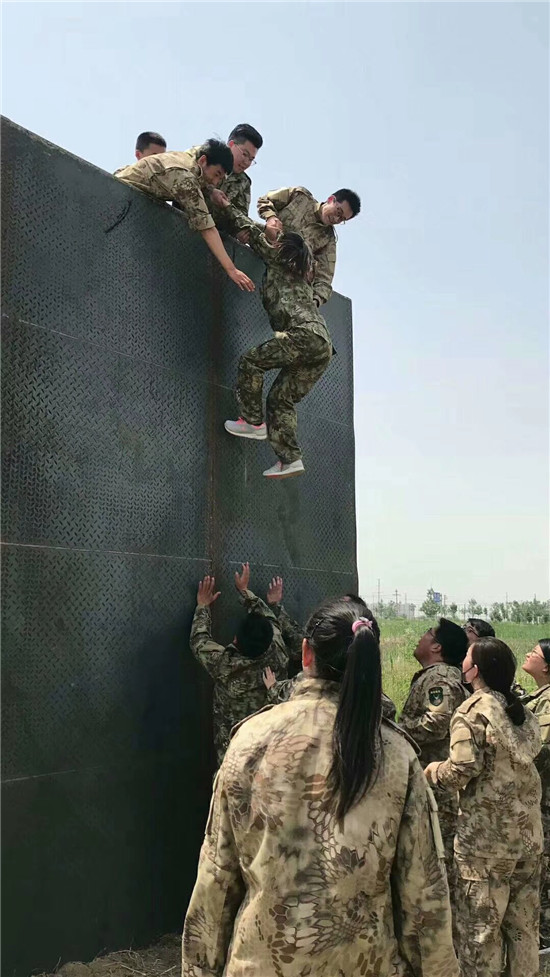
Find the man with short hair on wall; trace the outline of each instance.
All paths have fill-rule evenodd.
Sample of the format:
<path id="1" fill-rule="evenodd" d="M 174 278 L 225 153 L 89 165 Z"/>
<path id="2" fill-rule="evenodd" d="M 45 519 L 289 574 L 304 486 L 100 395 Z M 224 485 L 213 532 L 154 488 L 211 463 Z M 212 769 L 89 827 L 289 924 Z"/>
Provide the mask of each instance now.
<path id="1" fill-rule="evenodd" d="M 255 163 L 257 154 L 263 144 L 263 137 L 254 127 L 247 123 L 241 123 L 234 127 L 228 137 L 228 143 L 233 156 L 233 170 L 222 182 L 219 188 L 212 188 L 209 195 L 211 211 L 218 229 L 234 236 L 243 244 L 248 243 L 249 232 L 245 230 L 238 230 L 233 223 L 237 215 L 248 215 L 251 199 L 251 180 L 247 172 Z M 229 207 L 225 204 L 229 201 Z"/>
<path id="2" fill-rule="evenodd" d="M 293 231 L 301 234 L 311 249 L 315 258 L 314 299 L 318 307 L 327 302 L 331 294 L 336 261 L 336 238 L 334 227 L 352 219 L 360 212 L 361 206 L 360 198 L 354 191 L 344 188 L 337 191 L 321 203 L 316 200 L 310 191 L 302 186 L 271 191 L 258 199 L 258 212 L 260 217 L 266 221 L 266 239 L 273 244 L 282 232 Z"/>
<path id="3" fill-rule="evenodd" d="M 143 158 L 165 152 L 167 148 L 166 140 L 158 133 L 150 131 L 146 131 L 139 134 L 136 141 L 135 152 L 135 157 L 137 161 Z"/>
<path id="4" fill-rule="evenodd" d="M 141 158 L 135 163 L 116 172 L 116 178 L 160 200 L 176 202 L 187 218 L 190 228 L 200 233 L 209 248 L 228 275 L 241 290 L 254 291 L 255 285 L 246 274 L 237 269 L 226 251 L 204 197 L 204 191 L 210 187 L 218 187 L 233 168 L 233 155 L 226 143 L 216 139 L 208 139 L 198 150 L 165 152 Z"/>

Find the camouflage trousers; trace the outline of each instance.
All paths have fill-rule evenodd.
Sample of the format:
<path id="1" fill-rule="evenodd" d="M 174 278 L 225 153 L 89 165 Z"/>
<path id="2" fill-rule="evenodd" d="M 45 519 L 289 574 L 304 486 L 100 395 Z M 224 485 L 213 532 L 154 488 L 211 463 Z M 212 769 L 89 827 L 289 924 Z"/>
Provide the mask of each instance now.
<path id="1" fill-rule="evenodd" d="M 458 811 L 458 802 L 456 796 L 435 786 L 433 791 L 438 807 L 438 816 L 444 848 L 445 864 L 451 900 L 453 905 L 454 887 L 454 842 L 456 830 Z"/>
<path id="2" fill-rule="evenodd" d="M 455 929 L 461 977 L 498 977 L 502 972 L 508 977 L 537 977 L 539 970 L 539 929 L 541 856 L 521 860 L 469 857 L 455 854 L 454 876 L 455 898 Z"/>
<path id="3" fill-rule="evenodd" d="M 268 370 L 281 369 L 270 389 L 266 403 L 266 419 L 268 440 L 279 459 L 286 465 L 301 458 L 301 451 L 297 441 L 297 418 L 295 405 L 305 397 L 327 369 L 332 356 L 331 344 L 311 330 L 305 328 L 277 334 L 265 343 L 250 350 L 240 358 L 236 395 L 242 417 L 250 424 L 259 425 L 263 420 L 262 397 L 264 373 Z"/>
<path id="4" fill-rule="evenodd" d="M 546 944 L 550 944 L 550 811 L 543 804 L 542 811 L 542 817 L 544 836 L 544 854 L 542 866 L 541 881 L 541 902 L 540 925 L 540 935 Z"/>

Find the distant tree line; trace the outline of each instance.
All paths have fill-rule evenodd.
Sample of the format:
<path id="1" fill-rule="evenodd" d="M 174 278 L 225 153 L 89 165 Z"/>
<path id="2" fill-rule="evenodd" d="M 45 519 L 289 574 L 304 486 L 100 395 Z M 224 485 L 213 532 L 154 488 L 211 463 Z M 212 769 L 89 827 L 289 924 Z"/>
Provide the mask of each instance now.
<path id="1" fill-rule="evenodd" d="M 434 599 L 435 592 L 431 587 L 427 592 L 426 598 L 419 609 L 421 615 L 431 619 L 441 616 L 466 619 L 474 617 L 480 617 L 487 618 L 494 622 L 528 623 L 541 624 L 550 622 L 550 601 L 541 601 L 536 598 L 528 601 L 517 601 L 495 602 L 490 607 L 481 605 L 475 598 L 471 598 L 466 604 L 459 606 L 455 603 L 442 603 Z M 381 614 L 380 616 L 393 616 Z"/>

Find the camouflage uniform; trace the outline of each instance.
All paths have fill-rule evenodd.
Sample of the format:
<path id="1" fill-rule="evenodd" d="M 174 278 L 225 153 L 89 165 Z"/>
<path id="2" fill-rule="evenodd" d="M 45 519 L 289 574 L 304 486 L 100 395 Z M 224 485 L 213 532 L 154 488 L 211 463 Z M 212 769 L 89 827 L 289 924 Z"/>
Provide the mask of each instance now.
<path id="1" fill-rule="evenodd" d="M 540 905 L 539 885 L 543 841 L 540 811 L 541 787 L 534 760 L 541 748 L 541 736 L 536 718 L 527 709 L 525 723 L 514 726 L 505 711 L 506 699 L 499 693 L 480 689 L 457 709 L 451 721 L 450 756 L 437 767 L 436 778 L 442 788 L 460 792 L 459 812 L 455 842 L 455 868 L 456 928 L 458 955 L 464 977 L 496 977 L 501 973 L 506 955 L 508 977 L 535 977 L 538 973 L 538 929 Z"/>
<path id="2" fill-rule="evenodd" d="M 523 702 L 534 714 L 539 722 L 543 746 L 535 761 L 541 779 L 542 793 L 541 809 L 544 839 L 544 849 L 543 866 L 541 882 L 541 900 L 540 935 L 545 944 L 550 944 L 550 684 L 540 688 L 534 693 L 525 695 Z"/>
<path id="3" fill-rule="evenodd" d="M 233 726 L 265 705 L 267 700 L 267 691 L 264 685 L 262 674 L 265 667 L 271 667 L 277 676 L 287 675 L 288 654 L 275 616 L 264 602 L 248 590 L 239 595 L 247 610 L 262 614 L 271 620 L 273 627 L 273 641 L 269 649 L 259 658 L 250 659 L 241 654 L 236 646 L 232 643 L 225 647 L 215 642 L 211 634 L 211 615 L 209 606 L 197 606 L 192 625 L 190 643 L 192 653 L 214 680 L 213 708 L 214 728 L 214 740 L 219 764 L 223 758 Z"/>
<path id="4" fill-rule="evenodd" d="M 236 234 L 235 217 L 239 215 L 248 216 L 251 199 L 251 180 L 245 172 L 238 174 L 233 172 L 226 176 L 218 189 L 224 192 L 230 202 L 230 208 L 220 208 L 213 203 L 209 191 L 205 195 L 207 205 L 216 225 L 220 231 L 229 234 Z M 199 159 L 201 146 L 195 146 L 188 152 L 195 160 Z"/>
<path id="5" fill-rule="evenodd" d="M 270 217 L 277 217 L 282 223 L 285 230 L 299 232 L 309 245 L 315 257 L 315 276 L 313 284 L 314 300 L 318 306 L 328 301 L 331 295 L 336 261 L 336 236 L 333 226 L 323 224 L 321 216 L 322 203 L 315 200 L 309 190 L 301 187 L 272 191 L 258 199 L 258 213 L 265 221 Z"/>
<path id="6" fill-rule="evenodd" d="M 398 722 L 416 742 L 420 748 L 420 761 L 424 767 L 434 761 L 448 758 L 450 741 L 449 733 L 451 718 L 455 710 L 469 695 L 462 682 L 462 674 L 460 668 L 444 663 L 437 663 L 419 671 L 412 678 L 409 694 Z M 458 810 L 458 796 L 435 789 L 434 793 L 438 804 L 440 824 L 445 848 L 448 877 L 452 890 L 453 846 Z"/>
<path id="7" fill-rule="evenodd" d="M 184 212 L 192 230 L 200 231 L 216 227 L 205 200 L 204 191 L 206 186 L 200 169 L 191 151 L 187 152 L 172 151 L 143 158 L 134 163 L 115 172 L 116 178 L 152 196 L 165 201 L 175 201 Z"/>
<path id="8" fill-rule="evenodd" d="M 384 757 L 376 782 L 339 825 L 327 808 L 326 774 L 330 765 L 338 685 L 310 677 L 302 681 L 291 701 L 267 709 L 243 723 L 234 735 L 217 778 L 195 885 L 184 925 L 182 977 L 385 977 L 459 977 L 452 941 L 450 907 L 434 802 L 413 749 L 397 728 L 383 722 L 381 733 Z"/>
<path id="9" fill-rule="evenodd" d="M 236 395 L 242 417 L 250 424 L 259 425 L 263 420 L 262 394 L 264 373 L 268 370 L 281 368 L 266 399 L 266 417 L 268 440 L 279 459 L 286 465 L 301 458 L 301 452 L 296 438 L 297 420 L 295 405 L 305 397 L 327 369 L 332 356 L 332 345 L 327 327 L 313 300 L 312 285 L 292 275 L 280 265 L 278 249 L 269 245 L 262 230 L 246 217 L 236 218 L 235 224 L 238 230 L 247 229 L 250 234 L 249 244 L 264 260 L 266 267 L 261 289 L 261 298 L 276 336 L 249 351 L 240 358 Z"/>

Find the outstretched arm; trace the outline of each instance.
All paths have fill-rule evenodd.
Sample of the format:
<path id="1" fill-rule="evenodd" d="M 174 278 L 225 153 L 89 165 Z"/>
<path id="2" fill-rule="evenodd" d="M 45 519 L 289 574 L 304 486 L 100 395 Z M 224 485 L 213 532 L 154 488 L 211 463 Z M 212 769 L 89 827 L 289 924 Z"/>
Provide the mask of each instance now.
<path id="1" fill-rule="evenodd" d="M 230 278 L 236 283 L 241 290 L 250 291 L 255 291 L 255 286 L 251 279 L 243 272 L 237 269 L 224 247 L 222 240 L 216 227 L 211 227 L 199 232 L 212 253 L 217 259 Z"/>
<path id="2" fill-rule="evenodd" d="M 222 658 L 225 652 L 224 647 L 213 640 L 210 606 L 218 597 L 220 592 L 215 592 L 215 578 L 208 575 L 199 583 L 197 597 L 197 605 L 193 619 L 190 637 L 190 648 L 195 658 L 209 673 L 212 677 L 216 677 Z"/>

